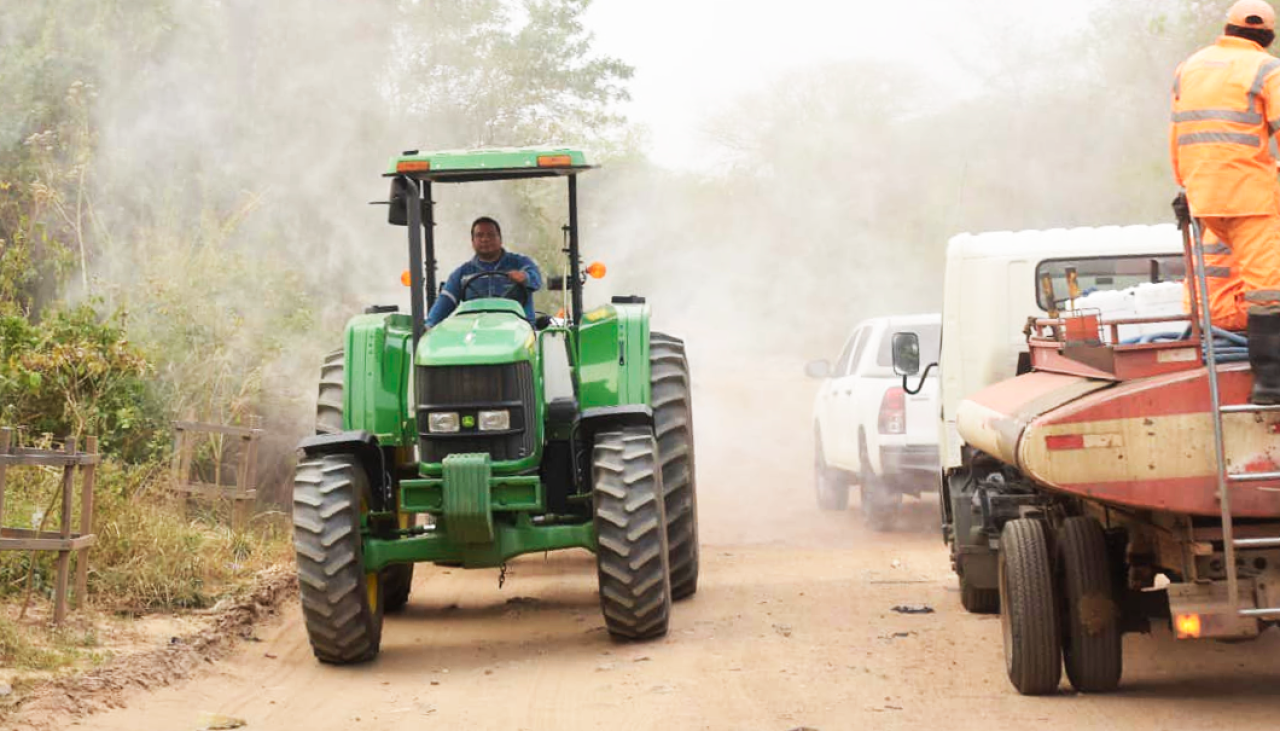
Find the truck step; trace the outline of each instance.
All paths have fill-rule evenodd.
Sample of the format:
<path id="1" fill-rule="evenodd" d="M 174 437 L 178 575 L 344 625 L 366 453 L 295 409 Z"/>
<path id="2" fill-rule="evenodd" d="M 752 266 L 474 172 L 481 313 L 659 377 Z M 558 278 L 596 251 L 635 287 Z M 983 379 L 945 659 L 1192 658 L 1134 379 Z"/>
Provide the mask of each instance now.
<path id="1" fill-rule="evenodd" d="M 1236 482 L 1258 482 L 1280 480 L 1280 471 L 1272 471 L 1270 472 L 1258 472 L 1229 474 L 1225 476 L 1229 481 Z"/>
<path id="2" fill-rule="evenodd" d="M 1252 538 L 1234 539 L 1233 544 L 1239 548 L 1275 548 L 1280 547 L 1280 537 L 1274 538 Z"/>
<path id="3" fill-rule="evenodd" d="M 1280 617 L 1280 607 L 1274 608 L 1244 609 L 1239 611 L 1240 616 L 1253 617 L 1272 617 L 1270 616 Z"/>
<path id="4" fill-rule="evenodd" d="M 1280 412 L 1280 405 L 1268 405 L 1240 404 L 1238 405 L 1222 405 L 1220 408 L 1221 413 L 1249 413 L 1272 412 Z"/>

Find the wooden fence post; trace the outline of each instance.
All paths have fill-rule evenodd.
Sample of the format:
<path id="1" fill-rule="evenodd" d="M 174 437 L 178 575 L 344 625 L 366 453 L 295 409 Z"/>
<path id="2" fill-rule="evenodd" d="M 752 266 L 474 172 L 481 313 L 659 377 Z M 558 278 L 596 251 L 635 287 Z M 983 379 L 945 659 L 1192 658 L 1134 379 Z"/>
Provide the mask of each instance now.
<path id="1" fill-rule="evenodd" d="M 98 440 L 96 436 L 89 436 L 86 442 L 86 452 L 92 456 L 92 462 L 81 467 L 81 507 L 80 536 L 92 535 L 93 527 L 94 495 L 98 454 Z M 76 569 L 75 607 L 82 610 L 87 604 L 87 576 L 90 547 L 86 547 L 77 552 Z"/>
<path id="2" fill-rule="evenodd" d="M 55 608 L 54 621 L 55 625 L 61 625 L 65 618 L 67 610 L 68 576 L 71 550 L 67 549 L 58 551 L 55 591 Z M 68 542 L 71 538 L 72 504 L 71 498 L 74 484 L 75 465 L 68 463 L 64 468 L 61 490 L 62 501 L 59 530 L 61 539 Z M 68 437 L 65 444 L 65 451 L 69 456 L 76 453 L 76 437 Z"/>
<path id="3" fill-rule="evenodd" d="M 3 527 L 4 500 L 4 496 L 6 484 L 6 479 L 7 463 L 0 460 L 0 527 Z M 12 441 L 13 429 L 6 427 L 0 429 L 0 456 L 9 454 Z"/>

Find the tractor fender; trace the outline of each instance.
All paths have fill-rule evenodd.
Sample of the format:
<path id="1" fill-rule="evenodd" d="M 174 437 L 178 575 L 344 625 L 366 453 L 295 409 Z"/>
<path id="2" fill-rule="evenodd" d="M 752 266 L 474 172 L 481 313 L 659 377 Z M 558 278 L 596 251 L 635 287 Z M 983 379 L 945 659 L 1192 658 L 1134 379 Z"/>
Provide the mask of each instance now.
<path id="1" fill-rule="evenodd" d="M 376 435 L 363 430 L 308 436 L 300 441 L 297 448 L 308 458 L 334 454 L 348 454 L 354 456 L 364 468 L 373 494 L 369 496 L 374 505 L 381 508 L 395 504 L 389 492 L 392 484 L 387 472 L 385 457 Z"/>
<path id="2" fill-rule="evenodd" d="M 615 406 L 594 407 L 583 410 L 579 418 L 579 433 L 586 439 L 593 441 L 595 434 L 609 430 L 632 426 L 653 427 L 653 412 L 649 406 L 641 404 L 626 404 Z"/>

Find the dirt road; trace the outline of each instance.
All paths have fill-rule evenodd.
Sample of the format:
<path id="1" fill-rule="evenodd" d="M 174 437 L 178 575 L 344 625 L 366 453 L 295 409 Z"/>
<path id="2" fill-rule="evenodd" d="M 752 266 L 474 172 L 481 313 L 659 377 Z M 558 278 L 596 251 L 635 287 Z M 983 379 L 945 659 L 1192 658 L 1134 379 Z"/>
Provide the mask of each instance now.
<path id="1" fill-rule="evenodd" d="M 814 505 L 809 483 L 808 386 L 783 368 L 761 376 L 699 383 L 697 397 L 703 572 L 698 595 L 676 606 L 669 637 L 646 644 L 611 643 L 599 618 L 592 557 L 585 552 L 529 557 L 513 563 L 500 591 L 496 572 L 421 568 L 406 613 L 387 620 L 381 657 L 369 666 L 325 667 L 313 660 L 296 606 L 287 608 L 283 624 L 261 629 L 260 638 L 192 682 L 130 699 L 129 708 L 80 720 L 80 729 L 197 729 L 202 711 L 245 719 L 248 729 L 327 731 L 367 728 L 565 729 L 892 729 L 1111 728 L 1138 729 L 1273 729 L 1280 717 L 1280 631 L 1248 645 L 1175 643 L 1167 634 L 1128 637 L 1123 691 L 1104 697 L 1064 694 L 1046 698 L 1020 698 L 1004 678 L 999 619 L 964 613 L 935 527 L 936 501 L 910 503 L 898 532 L 881 536 L 862 529 L 857 511 L 821 514 Z M 928 604 L 933 614 L 903 615 L 890 611 L 897 604 Z"/>

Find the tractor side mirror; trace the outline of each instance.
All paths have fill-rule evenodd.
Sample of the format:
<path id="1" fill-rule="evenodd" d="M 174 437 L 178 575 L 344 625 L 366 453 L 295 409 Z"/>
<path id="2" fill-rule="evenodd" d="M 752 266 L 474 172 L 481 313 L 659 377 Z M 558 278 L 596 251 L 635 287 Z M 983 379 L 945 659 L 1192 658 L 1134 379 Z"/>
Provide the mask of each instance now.
<path id="1" fill-rule="evenodd" d="M 892 353 L 893 369 L 896 375 L 908 376 L 919 373 L 920 367 L 920 353 L 919 338 L 916 332 L 895 332 L 892 337 Z"/>
<path id="2" fill-rule="evenodd" d="M 397 177 L 392 179 L 389 200 L 388 224 L 399 226 L 408 226 L 407 205 L 409 198 L 408 182 L 405 178 Z"/>
<path id="3" fill-rule="evenodd" d="M 405 179 L 400 177 L 392 179 L 389 201 L 388 223 L 397 226 L 408 226 L 408 219 L 407 205 L 410 195 L 409 187 L 412 183 Z M 420 200 L 421 211 L 420 220 L 426 221 L 427 217 L 427 209 L 428 201 Z"/>
<path id="4" fill-rule="evenodd" d="M 823 359 L 808 362 L 805 367 L 805 373 L 808 378 L 820 380 L 831 377 L 831 365 L 827 360 Z"/>

